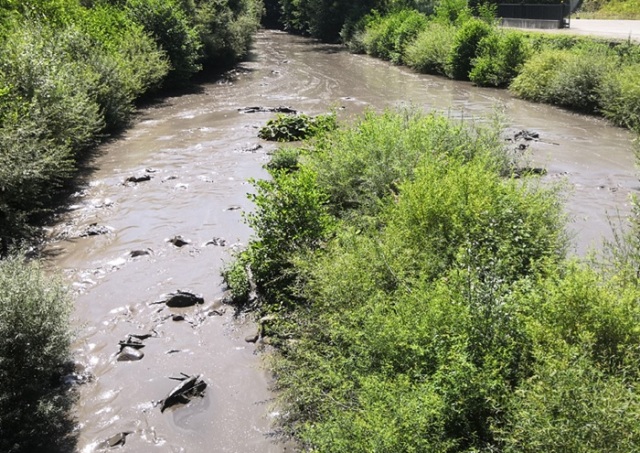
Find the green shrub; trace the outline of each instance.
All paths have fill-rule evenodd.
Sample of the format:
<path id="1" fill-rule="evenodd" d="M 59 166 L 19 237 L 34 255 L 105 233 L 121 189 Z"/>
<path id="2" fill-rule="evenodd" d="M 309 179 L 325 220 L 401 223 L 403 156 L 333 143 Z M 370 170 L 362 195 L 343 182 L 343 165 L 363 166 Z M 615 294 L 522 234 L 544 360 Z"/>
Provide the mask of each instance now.
<path id="1" fill-rule="evenodd" d="M 526 62 L 520 74 L 514 79 L 509 88 L 516 96 L 529 100 L 539 102 L 551 102 L 549 94 L 551 84 L 559 69 L 566 61 L 569 57 L 569 52 L 565 50 L 560 50 L 550 49 L 534 55 Z"/>
<path id="2" fill-rule="evenodd" d="M 543 361 L 535 367 L 533 376 L 515 395 L 509 405 L 507 422 L 501 433 L 505 452 L 575 451 L 584 452 L 620 452 L 635 451 L 640 440 L 640 428 L 636 422 L 640 412 L 640 402 L 637 395 L 622 379 L 607 376 L 591 366 L 588 360 L 579 356 L 573 360 Z"/>
<path id="3" fill-rule="evenodd" d="M 226 284 L 234 303 L 243 304 L 247 303 L 250 299 L 251 287 L 251 281 L 248 267 L 249 263 L 249 259 L 246 252 L 241 252 L 235 256 L 233 260 L 225 264 L 221 272 L 221 276 Z"/>
<path id="4" fill-rule="evenodd" d="M 637 224 L 624 239 L 630 250 L 621 250 L 602 266 L 588 266 L 565 259 L 564 216 L 557 189 L 534 178 L 512 179 L 499 134 L 432 115 L 387 112 L 383 115 L 368 114 L 351 128 L 329 133 L 303 150 L 297 171 L 274 171 L 274 180 L 258 182 L 257 209 L 250 219 L 258 233 L 247 250 L 251 271 L 269 277 L 256 287 L 267 304 L 288 303 L 266 333 L 282 340 L 273 366 L 283 407 L 280 423 L 310 451 L 344 452 L 393 451 L 634 451 L 639 435 L 637 391 L 640 337 L 637 276 L 638 258 Z"/>
<path id="5" fill-rule="evenodd" d="M 595 112 L 599 106 L 599 95 L 605 74 L 613 70 L 615 59 L 607 50 L 600 46 L 595 46 L 570 50 L 548 50 L 534 56 L 525 64 L 520 75 L 515 79 L 510 87 L 515 94 L 526 99 L 545 102 L 587 112 Z"/>
<path id="6" fill-rule="evenodd" d="M 334 130 L 337 126 L 335 113 L 324 115 L 319 115 L 312 117 L 305 114 L 278 114 L 275 118 L 268 121 L 267 124 L 260 129 L 258 135 L 262 139 L 274 141 L 287 142 L 301 140 L 329 131 Z"/>
<path id="7" fill-rule="evenodd" d="M 426 451 L 444 449 L 467 451 L 497 444 L 492 425 L 500 422 L 502 411 L 512 389 L 528 375 L 531 341 L 509 298 L 511 283 L 536 271 L 539 260 L 557 262 L 562 256 L 561 211 L 553 192 L 538 188 L 531 180 L 524 183 L 500 178 L 500 168 L 491 157 L 497 150 L 464 154 L 450 147 L 453 154 L 424 152 L 411 179 L 400 176 L 396 197 L 384 205 L 377 227 L 363 230 L 341 225 L 336 236 L 315 254 L 305 255 L 294 261 L 298 274 L 305 277 L 296 285 L 307 304 L 294 314 L 296 343 L 286 348 L 275 369 L 286 406 L 283 424 L 293 431 L 308 449 L 333 452 L 362 451 Z M 454 126 L 442 133 L 454 135 L 449 142 L 455 142 L 460 131 Z M 424 121 L 420 134 L 429 134 L 430 129 Z M 309 162 L 322 155 L 315 152 L 308 155 Z M 361 127 L 358 135 L 366 135 Z"/>
<path id="8" fill-rule="evenodd" d="M 640 131 L 640 64 L 635 64 L 631 65 L 626 65 L 616 70 L 612 70 L 605 76 L 599 91 L 599 97 L 604 116 L 617 125 L 626 127 Z"/>
<path id="9" fill-rule="evenodd" d="M 96 88 L 96 94 L 108 127 L 117 129 L 127 124 L 134 100 L 159 87 L 169 70 L 169 63 L 165 53 L 160 50 L 154 40 L 147 34 L 142 26 L 131 19 L 124 10 L 104 3 L 100 3 L 86 10 L 86 14 L 78 24 L 91 38 L 91 51 L 86 52 L 84 58 L 100 75 Z"/>
<path id="10" fill-rule="evenodd" d="M 249 196 L 256 206 L 255 212 L 247 215 L 247 222 L 252 228 L 255 234 L 247 251 L 247 256 L 252 276 L 259 290 L 274 303 L 286 301 L 283 295 L 290 294 L 290 285 L 295 276 L 291 262 L 292 256 L 298 252 L 312 248 L 328 235 L 332 227 L 332 222 L 326 210 L 326 195 L 318 188 L 315 174 L 306 168 L 292 173 L 282 170 L 272 171 L 272 181 L 261 180 L 255 183 L 257 193 Z"/>
<path id="11" fill-rule="evenodd" d="M 472 16 L 471 11 L 466 0 L 440 0 L 436 3 L 434 20 L 444 25 L 461 25 L 468 21 Z"/>
<path id="12" fill-rule="evenodd" d="M 201 69 L 199 62 L 201 55 L 201 43 L 196 29 L 179 0 L 126 0 L 126 10 L 132 19 L 143 26 L 146 32 L 151 35 L 159 46 L 166 54 L 171 65 L 165 84 L 168 86 L 185 84 L 189 81 L 190 77 Z"/>
<path id="13" fill-rule="evenodd" d="M 404 10 L 381 17 L 376 17 L 368 23 L 365 29 L 365 34 L 363 38 L 364 47 L 367 53 L 374 56 L 389 60 L 396 64 L 401 63 L 405 46 L 412 41 L 416 37 L 418 33 L 426 27 L 427 21 L 426 16 L 416 11 L 408 10 Z"/>
<path id="14" fill-rule="evenodd" d="M 14 99 L 21 103 L 24 117 L 15 120 L 32 122 L 43 135 L 31 135 L 48 140 L 59 146 L 68 146 L 73 152 L 79 152 L 96 143 L 96 137 L 105 125 L 100 114 L 100 108 L 92 92 L 92 88 L 98 75 L 82 58 L 87 49 L 85 36 L 76 29 L 71 27 L 61 30 L 56 30 L 43 24 L 26 22 L 18 24 L 11 35 L 5 40 L 2 51 L 3 57 L 0 66 L 2 77 L 15 94 Z"/>
<path id="15" fill-rule="evenodd" d="M 70 394 L 61 389 L 61 377 L 65 366 L 70 357 L 70 342 L 69 317 L 72 306 L 62 282 L 46 274 L 42 268 L 34 263 L 26 263 L 24 259 L 12 257 L 0 262 L 0 382 L 0 450 L 7 452 L 66 451 L 72 446 L 70 411 L 72 399 Z"/>
<path id="16" fill-rule="evenodd" d="M 446 75 L 447 60 L 452 48 L 454 42 L 455 30 L 453 26 L 436 22 L 430 22 L 423 31 L 419 33 L 417 37 L 412 43 L 407 46 L 404 59 L 407 65 L 420 72 L 432 74 Z"/>
<path id="17" fill-rule="evenodd" d="M 270 161 L 266 164 L 266 168 L 270 171 L 277 170 L 283 170 L 294 171 L 299 168 L 299 161 L 302 151 L 298 148 L 279 148 L 271 157 Z"/>
<path id="18" fill-rule="evenodd" d="M 262 9 L 259 2 L 252 0 L 231 1 L 227 0 L 220 1 L 200 0 L 196 4 L 195 20 L 200 40 L 203 45 L 203 55 L 202 60 L 205 65 L 222 67 L 231 63 L 244 56 L 248 53 L 253 33 L 257 30 Z"/>
<path id="19" fill-rule="evenodd" d="M 317 173 L 319 185 L 330 195 L 332 213 L 338 216 L 349 216 L 354 212 L 371 214 L 379 211 L 381 199 L 396 195 L 400 181 L 412 178 L 418 162 L 426 156 L 450 155 L 463 159 L 471 159 L 478 154 L 490 153 L 496 165 L 508 172 L 509 161 L 503 149 L 499 135 L 499 128 L 468 128 L 462 123 L 457 123 L 439 115 L 425 115 L 408 110 L 401 112 L 385 112 L 382 116 L 369 112 L 350 129 L 333 133 L 317 141 L 313 149 L 313 159 L 309 159 L 308 164 Z"/>
<path id="20" fill-rule="evenodd" d="M 476 84 L 480 86 L 490 86 L 499 87 L 508 85 L 519 73 L 524 63 L 530 55 L 526 44 L 521 33 L 515 32 L 508 32 L 506 33 L 497 33 L 491 34 L 482 39 L 479 44 L 478 55 L 477 59 L 473 63 L 473 68 L 469 74 L 469 79 Z"/>
<path id="21" fill-rule="evenodd" d="M 454 79 L 463 80 L 468 80 L 470 72 L 473 66 L 474 59 L 478 56 L 479 46 L 482 39 L 494 32 L 491 26 L 485 22 L 478 19 L 471 19 L 461 25 L 456 34 L 452 48 L 447 61 L 448 67 L 448 75 Z"/>

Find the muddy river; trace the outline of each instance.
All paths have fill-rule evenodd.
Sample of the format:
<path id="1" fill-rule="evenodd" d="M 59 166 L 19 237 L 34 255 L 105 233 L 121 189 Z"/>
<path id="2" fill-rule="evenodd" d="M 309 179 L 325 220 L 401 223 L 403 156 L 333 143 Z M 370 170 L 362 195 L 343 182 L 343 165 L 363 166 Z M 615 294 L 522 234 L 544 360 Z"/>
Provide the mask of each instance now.
<path id="1" fill-rule="evenodd" d="M 242 220 L 242 210 L 252 209 L 245 195 L 252 187 L 246 180 L 267 175 L 262 168 L 274 146 L 257 138 L 257 128 L 273 115 L 269 113 L 242 113 L 239 109 L 252 106 L 274 107 L 284 105 L 314 115 L 338 106 L 343 117 L 361 113 L 365 108 L 382 109 L 408 103 L 425 110 L 437 110 L 465 120 L 485 121 L 495 109 L 503 109 L 513 131 L 524 129 L 540 133 L 540 141 L 531 142 L 530 151 L 534 162 L 549 169 L 546 177 L 566 180 L 575 252 L 581 254 L 610 234 L 607 215 L 628 212 L 628 195 L 637 188 L 630 134 L 599 119 L 513 99 L 506 91 L 474 88 L 469 84 L 415 74 L 407 69 L 279 32 L 260 32 L 250 58 L 226 78 L 202 85 L 197 92 L 165 99 L 141 110 L 130 130 L 100 149 L 86 187 L 76 194 L 69 211 L 51 231 L 51 263 L 68 275 L 75 292 L 78 338 L 74 346 L 80 372 L 93 377 L 79 387 L 80 398 L 75 411 L 79 425 L 79 452 L 103 450 L 105 440 L 124 440 L 123 452 L 277 452 L 294 450 L 274 436 L 272 421 L 277 414 L 259 347 L 244 340 L 257 330 L 252 323 L 220 303 L 224 291 L 219 271 L 234 249 L 246 243 L 251 233 Z M 204 396 L 162 412 L 160 403 L 177 384 L 181 375 L 200 375 L 207 385 Z M 179 309 L 153 303 L 163 294 L 179 290 L 202 294 L 205 303 Z M 119 361 L 120 341 L 144 343 L 141 360 Z M 187 243 L 179 247 L 166 240 L 178 235 Z M 142 177 L 138 182 L 123 182 L 131 176 Z"/>

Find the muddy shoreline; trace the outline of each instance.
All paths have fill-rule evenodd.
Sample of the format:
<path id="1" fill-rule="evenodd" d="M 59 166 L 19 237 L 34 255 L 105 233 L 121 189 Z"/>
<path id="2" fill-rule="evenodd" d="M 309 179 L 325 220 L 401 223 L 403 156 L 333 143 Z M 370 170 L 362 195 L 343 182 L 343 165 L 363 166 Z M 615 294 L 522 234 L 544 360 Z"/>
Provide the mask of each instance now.
<path id="1" fill-rule="evenodd" d="M 510 131 L 535 130 L 542 137 L 527 147 L 533 164 L 547 168 L 546 181 L 564 180 L 568 190 L 567 210 L 573 219 L 569 227 L 575 237 L 574 253 L 582 254 L 610 234 L 607 213 L 628 213 L 628 194 L 638 190 L 630 134 L 599 119 L 512 99 L 506 91 L 476 88 L 468 84 L 418 74 L 365 56 L 348 54 L 344 49 L 277 32 L 260 32 L 250 59 L 236 68 L 231 77 L 203 85 L 200 92 L 165 98 L 161 103 L 143 108 L 129 131 L 100 149 L 86 187 L 74 196 L 68 213 L 49 232 L 50 265 L 66 273 L 76 296 L 75 322 L 79 333 L 74 349 L 80 371 L 93 379 L 80 386 L 76 415 L 79 425 L 78 452 L 100 451 L 102 442 L 127 431 L 123 451 L 246 452 L 288 452 L 295 449 L 279 440 L 272 425 L 276 415 L 270 379 L 257 346 L 244 340 L 258 329 L 247 314 L 236 316 L 234 309 L 221 303 L 225 292 L 219 272 L 234 250 L 246 243 L 251 234 L 241 215 L 252 208 L 245 194 L 253 189 L 247 179 L 266 177 L 263 167 L 275 145 L 257 139 L 257 129 L 274 114 L 267 112 L 243 113 L 242 108 L 288 106 L 308 114 L 319 114 L 336 107 L 342 120 L 362 113 L 367 107 L 376 110 L 410 104 L 425 110 L 435 110 L 463 120 L 486 121 L 497 108 L 504 111 Z M 162 412 L 159 403 L 175 386 L 182 373 L 201 376 L 207 385 L 204 396 Z M 204 303 L 181 308 L 155 304 L 161 295 L 181 290 L 203 296 Z M 142 359 L 118 362 L 119 343 L 132 335 L 145 335 Z M 179 235 L 185 243 L 180 247 L 169 240 Z"/>

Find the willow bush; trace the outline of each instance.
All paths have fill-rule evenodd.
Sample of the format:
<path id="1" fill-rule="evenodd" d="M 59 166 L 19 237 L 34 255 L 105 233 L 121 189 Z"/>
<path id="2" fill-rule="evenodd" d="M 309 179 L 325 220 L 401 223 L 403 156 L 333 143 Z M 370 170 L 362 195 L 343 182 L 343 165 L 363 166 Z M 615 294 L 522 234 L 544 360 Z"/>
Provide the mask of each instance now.
<path id="1" fill-rule="evenodd" d="M 437 115 L 388 112 L 380 115 L 369 113 L 349 128 L 337 130 L 292 152 L 296 164 L 272 168 L 272 180 L 257 182 L 256 210 L 248 217 L 256 232 L 227 279 L 231 288 L 255 289 L 262 312 L 277 312 L 263 331 L 279 349 L 273 365 L 282 405 L 281 427 L 311 451 L 335 452 L 402 451 L 556 451 L 613 452 L 633 450 L 639 436 L 638 409 L 640 310 L 637 304 L 637 252 L 609 256 L 602 267 L 566 259 L 567 238 L 560 189 L 534 177 L 511 178 L 512 159 L 494 128 L 465 124 Z M 633 231 L 622 239 L 633 249 Z"/>
<path id="2" fill-rule="evenodd" d="M 0 449 L 5 452 L 70 451 L 73 446 L 73 424 L 70 412 L 73 397 L 67 389 L 62 388 L 61 377 L 70 358 L 70 342 L 69 317 L 72 306 L 62 281 L 47 275 L 38 264 L 13 256 L 0 262 L 0 383 Z"/>
<path id="3" fill-rule="evenodd" d="M 449 54 L 453 46 L 455 34 L 455 26 L 436 22 L 429 22 L 424 30 L 419 33 L 415 40 L 406 47 L 404 59 L 405 63 L 410 67 L 420 72 L 429 74 L 446 75 L 447 62 Z"/>

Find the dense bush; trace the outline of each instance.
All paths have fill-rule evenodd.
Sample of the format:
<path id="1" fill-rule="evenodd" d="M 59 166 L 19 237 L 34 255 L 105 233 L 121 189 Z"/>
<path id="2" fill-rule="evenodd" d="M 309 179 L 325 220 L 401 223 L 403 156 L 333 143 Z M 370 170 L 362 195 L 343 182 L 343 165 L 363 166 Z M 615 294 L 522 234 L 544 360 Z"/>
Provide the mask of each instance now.
<path id="1" fill-rule="evenodd" d="M 564 106 L 578 110 L 589 112 L 595 112 L 599 106 L 599 95 L 605 74 L 613 72 L 616 59 L 603 46 L 590 48 L 573 50 L 546 50 L 532 57 L 524 66 L 521 73 L 515 79 L 510 87 L 513 92 L 522 98 Z"/>
<path id="2" fill-rule="evenodd" d="M 627 127 L 640 132 L 640 64 L 632 64 L 612 71 L 605 75 L 598 94 L 604 115 L 617 125 Z"/>
<path id="3" fill-rule="evenodd" d="M 264 309 L 277 305 L 280 313 L 263 333 L 271 335 L 280 352 L 273 364 L 283 404 L 282 427 L 311 451 L 341 452 L 398 451 L 633 451 L 640 435 L 638 385 L 640 326 L 637 279 L 638 260 L 624 260 L 614 256 L 603 268 L 566 260 L 563 210 L 557 190 L 532 178 L 510 179 L 509 158 L 496 132 L 462 125 L 438 116 L 388 112 L 383 115 L 368 114 L 351 128 L 339 130 L 299 150 L 295 167 L 272 171 L 272 181 L 259 181 L 255 212 L 248 217 L 257 234 L 241 257 L 239 288 L 251 288 L 251 273 Z"/>
<path id="4" fill-rule="evenodd" d="M 407 46 L 405 53 L 404 60 L 408 66 L 420 72 L 432 74 L 446 75 L 448 57 L 453 46 L 455 34 L 455 29 L 452 25 L 435 22 L 430 22 L 423 31 L 419 33 L 415 40 Z"/>
<path id="5" fill-rule="evenodd" d="M 516 32 L 492 33 L 479 42 L 478 56 L 469 75 L 469 79 L 476 84 L 480 86 L 490 86 L 499 87 L 506 86 L 519 74 L 524 63 L 529 56 L 529 50 L 522 34 Z"/>
<path id="6" fill-rule="evenodd" d="M 467 21 L 457 30 L 453 45 L 447 63 L 447 70 L 450 77 L 461 80 L 468 80 L 473 64 L 474 60 L 478 55 L 479 47 L 481 40 L 494 32 L 491 26 L 483 21 L 475 18 Z"/>
<path id="7" fill-rule="evenodd" d="M 416 11 L 404 10 L 384 17 L 374 16 L 367 24 L 362 39 L 366 53 L 383 59 L 390 60 L 394 63 L 399 64 L 402 62 L 402 56 L 406 45 L 415 38 L 418 33 L 426 27 L 427 21 L 426 17 Z"/>
<path id="8" fill-rule="evenodd" d="M 72 449 L 70 409 L 72 398 L 61 386 L 61 378 L 64 367 L 70 356 L 70 335 L 68 318 L 71 310 L 71 304 L 61 281 L 46 275 L 41 266 L 13 257 L 0 261 L 0 383 L 0 448 L 3 452 L 68 451 Z"/>
<path id="9" fill-rule="evenodd" d="M 262 11 L 261 5 L 258 1 L 249 0 L 231 1 L 227 0 L 221 1 L 197 0 L 196 4 L 195 21 L 200 40 L 203 46 L 203 53 L 202 60 L 205 65 L 210 66 L 222 67 L 244 57 L 248 53 L 254 31 L 257 29 Z"/>
<path id="10" fill-rule="evenodd" d="M 202 44 L 198 38 L 198 33 L 192 22 L 178 0 L 127 0 L 126 5 L 127 11 L 135 22 L 140 23 L 149 34 L 154 38 L 161 49 L 165 51 L 171 65 L 166 84 L 185 84 L 193 74 L 200 70 L 199 61 L 201 57 Z"/>

